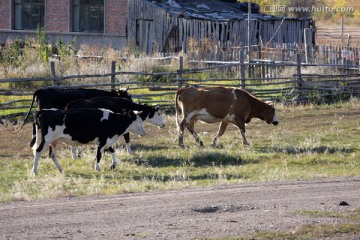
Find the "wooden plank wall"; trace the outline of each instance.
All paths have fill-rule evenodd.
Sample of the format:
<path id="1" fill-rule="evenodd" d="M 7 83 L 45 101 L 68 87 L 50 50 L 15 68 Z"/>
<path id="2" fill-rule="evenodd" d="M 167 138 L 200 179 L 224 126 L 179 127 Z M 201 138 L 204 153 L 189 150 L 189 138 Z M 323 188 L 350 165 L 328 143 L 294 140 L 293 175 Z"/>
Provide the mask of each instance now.
<path id="1" fill-rule="evenodd" d="M 231 47 L 243 45 L 248 45 L 247 32 L 248 27 L 247 20 L 231 21 L 220 21 L 197 19 L 182 18 L 163 9 L 158 7 L 151 3 L 143 0 L 129 0 L 128 43 L 132 45 L 139 41 L 138 44 L 139 49 L 149 54 L 155 52 L 166 50 L 172 51 L 175 49 L 182 49 L 186 54 L 189 50 L 193 51 L 195 49 L 188 49 L 189 45 L 191 41 L 205 41 L 216 43 L 220 48 L 225 47 Z M 303 34 L 304 28 L 310 27 L 310 20 L 304 19 L 300 20 L 296 19 L 288 19 L 284 21 L 280 20 L 251 20 L 251 45 L 270 42 L 275 43 L 303 43 Z M 143 34 L 136 34 L 139 20 L 143 20 L 148 21 L 149 26 L 139 31 Z M 173 25 L 177 27 L 175 33 L 169 38 Z M 172 46 L 164 46 L 167 42 Z M 141 36 L 148 36 L 141 38 Z"/>

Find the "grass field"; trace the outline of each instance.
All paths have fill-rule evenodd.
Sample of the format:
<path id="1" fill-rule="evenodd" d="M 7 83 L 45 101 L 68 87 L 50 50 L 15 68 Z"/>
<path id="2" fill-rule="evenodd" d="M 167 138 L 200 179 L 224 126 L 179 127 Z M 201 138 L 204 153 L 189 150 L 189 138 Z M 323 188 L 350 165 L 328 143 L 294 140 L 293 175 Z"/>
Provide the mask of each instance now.
<path id="1" fill-rule="evenodd" d="M 120 163 L 114 171 L 109 170 L 111 159 L 109 154 L 105 154 L 101 162 L 101 172 L 95 172 L 95 147 L 83 149 L 82 158 L 78 160 L 71 159 L 70 150 L 67 146 L 58 151 L 58 158 L 64 170 L 62 175 L 45 153 L 39 164 L 39 176 L 33 176 L 31 172 L 32 164 L 32 152 L 29 146 L 31 134 L 31 127 L 29 123 L 18 135 L 13 133 L 18 126 L 1 126 L 0 165 L 0 202 L 86 195 L 118 194 L 128 192 L 156 191 L 247 182 L 272 181 L 323 178 L 327 177 L 360 175 L 360 101 L 353 98 L 350 102 L 327 105 L 287 106 L 280 105 L 276 107 L 280 121 L 278 126 L 269 125 L 259 120 L 255 119 L 247 125 L 247 136 L 250 146 L 243 146 L 239 130 L 230 125 L 222 138 L 219 139 L 217 148 L 210 148 L 211 139 L 215 136 L 218 125 L 197 123 L 196 127 L 206 147 L 198 147 L 191 135 L 187 132 L 184 139 L 187 149 L 178 147 L 174 116 L 166 116 L 166 127 L 162 129 L 146 125 L 147 135 L 142 138 L 132 135 L 132 142 L 133 155 L 127 154 L 123 148 L 123 139 L 119 141 L 120 146 L 117 150 L 117 157 Z"/>

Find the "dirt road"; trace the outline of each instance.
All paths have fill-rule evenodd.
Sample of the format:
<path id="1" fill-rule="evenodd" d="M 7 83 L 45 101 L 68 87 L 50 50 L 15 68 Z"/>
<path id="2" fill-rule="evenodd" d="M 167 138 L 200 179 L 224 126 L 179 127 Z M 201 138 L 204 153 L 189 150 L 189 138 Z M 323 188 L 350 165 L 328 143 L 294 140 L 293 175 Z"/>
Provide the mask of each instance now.
<path id="1" fill-rule="evenodd" d="M 273 182 L 263 183 L 252 183 L 218 187 L 160 192 L 154 192 L 95 197 L 84 197 L 25 202 L 19 202 L 0 204 L 0 238 L 5 239 L 121 239 L 194 239 L 204 237 L 242 236 L 246 234 L 265 230 L 282 231 L 291 231 L 304 224 L 337 224 L 348 220 L 337 218 L 316 218 L 297 214 L 302 210 L 314 210 L 343 212 L 360 207 L 360 177 L 329 179 L 310 181 Z M 339 205 L 342 200 L 351 205 L 345 206 Z M 358 236 L 349 236 L 349 239 L 358 239 Z"/>

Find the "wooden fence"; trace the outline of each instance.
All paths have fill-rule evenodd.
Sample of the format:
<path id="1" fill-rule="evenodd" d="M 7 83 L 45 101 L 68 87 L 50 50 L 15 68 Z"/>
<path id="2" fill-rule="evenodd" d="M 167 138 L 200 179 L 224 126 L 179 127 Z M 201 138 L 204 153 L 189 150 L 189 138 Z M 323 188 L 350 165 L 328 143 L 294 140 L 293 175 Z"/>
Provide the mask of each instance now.
<path id="1" fill-rule="evenodd" d="M 268 46 L 262 45 L 255 45 L 251 46 L 251 59 L 266 59 L 276 61 L 296 61 L 296 55 L 299 54 L 302 56 L 301 62 L 320 64 L 336 64 L 349 65 L 359 67 L 360 63 L 360 47 L 337 46 L 323 45 L 318 45 L 312 46 L 309 50 L 310 59 L 306 62 L 306 48 L 304 44 L 295 43 L 291 44 L 272 44 Z M 240 61 L 240 55 L 241 51 L 245 51 L 245 55 L 248 55 L 248 46 L 228 47 L 223 47 L 215 45 L 207 48 L 205 47 L 199 47 L 199 51 L 191 51 L 188 55 L 189 59 L 198 60 L 206 59 L 212 61 Z"/>
<path id="2" fill-rule="evenodd" d="M 358 45 L 360 38 L 360 27 L 356 26 L 346 26 L 344 23 L 344 18 L 341 18 L 341 21 L 339 25 L 334 25 L 333 27 L 321 26 L 317 26 L 316 29 L 316 39 L 317 43 L 320 43 L 325 42 L 328 44 L 334 45 L 339 44 L 339 42 L 343 43 L 345 45 L 349 46 L 354 45 L 351 43 L 356 43 L 354 44 Z"/>
<path id="3" fill-rule="evenodd" d="M 50 86 L 61 88 L 99 88 L 108 90 L 121 87 L 128 87 L 135 101 L 149 104 L 158 103 L 165 109 L 174 109 L 174 93 L 179 87 L 187 85 L 201 86 L 217 86 L 240 87 L 250 92 L 260 99 L 286 103 L 294 102 L 298 103 L 317 102 L 330 102 L 335 100 L 348 99 L 352 96 L 360 97 L 360 75 L 358 65 L 348 64 L 325 63 L 321 64 L 307 64 L 303 62 L 304 57 L 300 54 L 295 54 L 295 61 L 280 61 L 272 59 L 254 59 L 250 62 L 245 60 L 245 52 L 241 51 L 240 60 L 228 62 L 189 60 L 184 64 L 184 57 L 176 57 L 179 61 L 178 71 L 157 73 L 137 72 L 115 72 L 115 61 L 111 66 L 108 74 L 97 74 L 62 76 L 56 76 L 55 65 L 51 63 L 51 77 L 39 78 L 0 79 L 0 95 L 8 97 L 8 101 L 0 103 L 1 114 L 0 121 L 25 115 L 30 105 L 33 93 L 36 87 L 18 88 L 16 84 L 36 82 L 46 82 Z M 165 82 L 117 81 L 116 76 L 125 74 L 131 75 L 168 76 L 170 80 Z M 80 81 L 89 78 L 109 78 L 109 83 L 85 84 Z M 210 77 L 213 72 L 223 73 L 223 78 L 200 77 L 196 74 L 208 73 Z M 78 79 L 79 83 L 63 84 L 63 80 Z M 7 85 L 13 87 L 3 88 Z M 189 67 L 184 69 L 185 65 Z"/>

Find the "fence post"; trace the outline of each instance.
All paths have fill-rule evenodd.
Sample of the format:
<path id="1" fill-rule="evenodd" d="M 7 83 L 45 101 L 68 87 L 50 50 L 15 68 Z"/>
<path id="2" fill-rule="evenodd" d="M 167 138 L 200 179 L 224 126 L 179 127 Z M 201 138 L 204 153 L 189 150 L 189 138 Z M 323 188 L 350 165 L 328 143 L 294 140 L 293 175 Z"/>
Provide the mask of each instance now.
<path id="1" fill-rule="evenodd" d="M 306 28 L 305 30 L 304 28 L 304 35 L 305 49 L 305 53 L 306 63 L 312 63 L 313 59 L 313 55 L 312 40 L 312 30 L 310 28 Z"/>
<path id="2" fill-rule="evenodd" d="M 242 89 L 245 89 L 245 66 L 244 62 L 245 58 L 245 53 L 244 48 L 241 48 L 240 51 L 240 80 L 241 78 L 240 83 Z"/>
<path id="3" fill-rule="evenodd" d="M 116 74 L 115 76 L 116 65 L 116 61 L 112 61 L 111 66 L 111 89 L 112 91 L 115 90 L 115 78 Z"/>
<path id="4" fill-rule="evenodd" d="M 303 81 L 301 75 L 301 56 L 298 52 L 296 55 L 297 65 L 297 72 L 296 76 L 297 86 L 299 98 L 301 97 L 302 93 L 302 87 L 303 83 L 302 83 Z"/>
<path id="5" fill-rule="evenodd" d="M 183 56 L 180 56 L 179 61 L 178 77 L 180 79 L 184 78 L 183 77 Z M 181 88 L 182 86 L 182 81 L 180 81 L 182 80 L 178 81 L 178 88 Z"/>
<path id="6" fill-rule="evenodd" d="M 55 86 L 56 84 L 55 79 L 54 79 L 56 76 L 55 65 L 53 61 L 51 61 L 50 64 L 51 77 L 53 78 L 52 81 L 52 86 Z"/>
<path id="7" fill-rule="evenodd" d="M 273 57 L 273 52 L 272 52 L 270 53 L 269 54 L 270 65 L 269 70 L 270 79 L 272 80 L 273 76 L 273 68 L 274 64 Z"/>
<path id="8" fill-rule="evenodd" d="M 344 19 L 345 18 L 341 17 L 341 40 L 343 38 L 344 26 Z"/>

